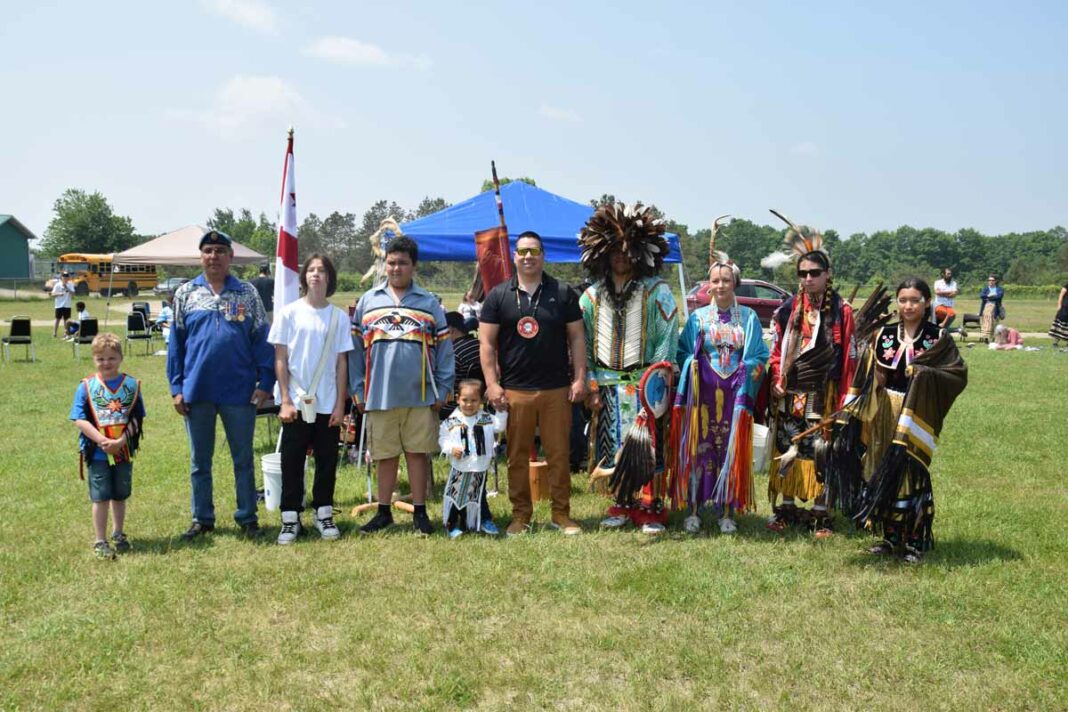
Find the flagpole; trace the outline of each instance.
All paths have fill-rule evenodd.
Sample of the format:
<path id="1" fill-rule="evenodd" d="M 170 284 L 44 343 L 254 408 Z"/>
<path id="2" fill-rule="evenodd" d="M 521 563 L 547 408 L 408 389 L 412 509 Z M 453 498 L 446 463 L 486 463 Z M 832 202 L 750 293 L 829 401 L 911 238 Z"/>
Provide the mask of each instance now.
<path id="1" fill-rule="evenodd" d="M 299 260 L 298 255 L 294 149 L 294 130 L 292 126 L 288 128 L 286 151 L 283 169 L 280 200 L 280 210 L 277 235 L 274 280 L 274 311 L 279 311 L 287 304 L 299 298 L 298 287 Z"/>

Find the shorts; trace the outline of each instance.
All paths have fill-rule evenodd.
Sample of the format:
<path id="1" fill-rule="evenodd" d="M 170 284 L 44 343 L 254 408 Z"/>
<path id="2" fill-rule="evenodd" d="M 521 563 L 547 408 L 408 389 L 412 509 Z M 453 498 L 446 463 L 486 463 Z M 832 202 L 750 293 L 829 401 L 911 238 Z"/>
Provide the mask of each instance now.
<path id="1" fill-rule="evenodd" d="M 132 489 L 132 462 L 125 462 L 111 465 L 108 461 L 94 460 L 88 464 L 88 482 L 90 499 L 94 502 L 102 502 L 111 500 L 124 501 L 130 497 Z"/>
<path id="2" fill-rule="evenodd" d="M 440 424 L 437 417 L 437 413 L 428 406 L 394 408 L 383 411 L 367 411 L 370 440 L 370 452 L 373 460 L 391 459 L 403 453 L 434 453 L 437 449 L 437 437 Z"/>
<path id="3" fill-rule="evenodd" d="M 71 317 L 72 311 L 71 307 L 56 307 L 54 311 L 55 311 L 55 319 L 68 319 Z"/>

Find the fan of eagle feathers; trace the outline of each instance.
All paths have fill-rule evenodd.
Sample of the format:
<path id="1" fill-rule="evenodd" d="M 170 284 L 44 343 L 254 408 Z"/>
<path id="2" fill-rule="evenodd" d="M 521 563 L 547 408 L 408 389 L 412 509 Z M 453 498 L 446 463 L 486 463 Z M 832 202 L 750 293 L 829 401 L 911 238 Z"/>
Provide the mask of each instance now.
<path id="1" fill-rule="evenodd" d="M 579 234 L 579 243 L 582 248 L 582 265 L 596 279 L 605 276 L 608 271 L 607 257 L 616 246 L 620 247 L 633 264 L 636 276 L 650 276 L 658 273 L 669 250 L 668 242 L 664 236 L 666 227 L 662 219 L 657 218 L 655 208 L 637 203 L 630 205 L 620 203 L 603 205 L 597 208 Z"/>

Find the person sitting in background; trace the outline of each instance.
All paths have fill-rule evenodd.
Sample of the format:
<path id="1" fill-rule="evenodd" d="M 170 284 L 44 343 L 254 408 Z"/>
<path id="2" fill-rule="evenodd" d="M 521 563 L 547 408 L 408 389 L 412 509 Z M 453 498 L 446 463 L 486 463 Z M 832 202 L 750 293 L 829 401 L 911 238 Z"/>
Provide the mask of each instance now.
<path id="1" fill-rule="evenodd" d="M 471 290 L 465 292 L 458 307 L 458 311 L 463 317 L 465 324 L 465 330 L 469 332 L 477 330 L 479 317 L 481 313 L 482 304 L 474 299 Z"/>
<path id="2" fill-rule="evenodd" d="M 980 290 L 980 340 L 989 343 L 994 335 L 995 323 L 1006 318 L 1002 302 L 1004 295 L 1004 289 L 999 285 L 997 276 L 992 274 L 988 277 L 987 284 Z"/>
<path id="3" fill-rule="evenodd" d="M 161 303 L 160 313 L 154 321 L 151 327 L 151 331 L 162 333 L 166 344 L 169 340 L 170 330 L 173 319 L 173 307 L 172 309 L 173 298 L 173 294 L 167 294 Z"/>
<path id="4" fill-rule="evenodd" d="M 937 306 L 934 310 L 934 321 L 940 328 L 948 330 L 955 319 L 956 314 L 954 308 L 947 306 Z"/>
<path id="5" fill-rule="evenodd" d="M 457 386 L 446 402 L 439 411 L 439 417 L 442 421 L 449 417 L 457 407 L 460 381 L 473 379 L 485 384 L 481 368 L 479 339 L 471 335 L 464 317 L 460 312 L 446 312 L 445 317 L 449 332 L 449 337 L 453 345 L 455 368 L 455 382 Z"/>
<path id="6" fill-rule="evenodd" d="M 1021 334 L 1017 329 L 998 324 L 994 329 L 994 336 L 993 340 L 989 345 L 990 350 L 1018 350 L 1023 348 L 1023 340 Z"/>
<path id="7" fill-rule="evenodd" d="M 84 302 L 78 301 L 75 306 L 77 313 L 77 320 L 67 320 L 65 323 L 65 329 L 66 333 L 65 340 L 70 341 L 77 337 L 80 331 L 80 325 L 83 319 L 91 317 Z"/>

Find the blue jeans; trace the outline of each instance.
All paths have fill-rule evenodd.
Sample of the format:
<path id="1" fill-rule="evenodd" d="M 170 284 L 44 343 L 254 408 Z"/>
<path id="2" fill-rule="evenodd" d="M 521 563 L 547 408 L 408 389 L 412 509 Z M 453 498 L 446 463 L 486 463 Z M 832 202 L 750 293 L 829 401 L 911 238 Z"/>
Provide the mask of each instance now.
<path id="1" fill-rule="evenodd" d="M 192 519 L 202 524 L 215 524 L 213 496 L 212 461 L 215 446 L 216 414 L 221 418 L 233 461 L 237 507 L 233 517 L 240 525 L 257 522 L 257 506 L 253 454 L 253 438 L 255 426 L 256 407 L 251 404 L 219 404 L 208 402 L 189 403 L 189 413 L 185 418 L 191 453 Z"/>

